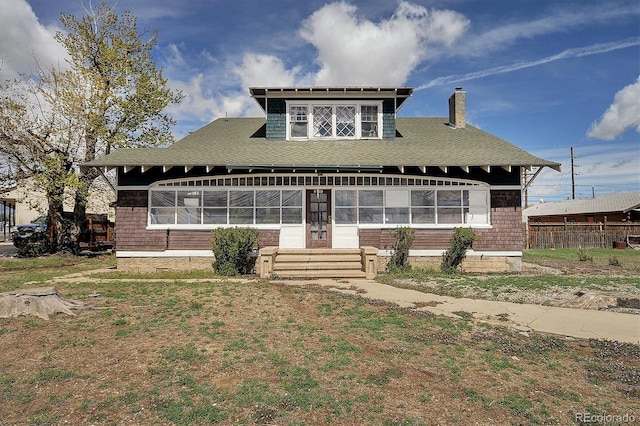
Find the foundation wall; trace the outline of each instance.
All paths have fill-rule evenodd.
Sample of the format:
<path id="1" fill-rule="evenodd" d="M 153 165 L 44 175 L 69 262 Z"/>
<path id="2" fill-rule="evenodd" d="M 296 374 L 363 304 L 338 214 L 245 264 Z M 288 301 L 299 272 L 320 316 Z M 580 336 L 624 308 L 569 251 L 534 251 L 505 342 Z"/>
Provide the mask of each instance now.
<path id="1" fill-rule="evenodd" d="M 522 268 L 522 260 L 520 256 L 481 256 L 474 255 L 465 258 L 461 265 L 462 272 L 475 273 L 498 273 L 505 272 L 514 273 L 521 272 Z M 432 269 L 439 272 L 442 258 L 438 256 L 412 256 L 408 259 L 412 267 L 416 267 Z M 385 273 L 389 257 L 378 256 L 377 261 L 378 273 Z"/>
<path id="2" fill-rule="evenodd" d="M 211 270 L 213 275 L 213 257 L 147 257 L 133 257 L 129 258 L 117 258 L 117 270 L 120 272 L 137 272 L 141 273 L 163 271 L 198 270 Z"/>

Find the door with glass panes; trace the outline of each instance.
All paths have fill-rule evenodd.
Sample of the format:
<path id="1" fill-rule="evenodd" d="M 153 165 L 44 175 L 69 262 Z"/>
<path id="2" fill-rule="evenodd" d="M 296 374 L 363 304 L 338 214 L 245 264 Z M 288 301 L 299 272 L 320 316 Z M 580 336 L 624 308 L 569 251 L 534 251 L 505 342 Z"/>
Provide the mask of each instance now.
<path id="1" fill-rule="evenodd" d="M 331 191 L 326 189 L 306 190 L 306 244 L 307 248 L 331 248 Z"/>

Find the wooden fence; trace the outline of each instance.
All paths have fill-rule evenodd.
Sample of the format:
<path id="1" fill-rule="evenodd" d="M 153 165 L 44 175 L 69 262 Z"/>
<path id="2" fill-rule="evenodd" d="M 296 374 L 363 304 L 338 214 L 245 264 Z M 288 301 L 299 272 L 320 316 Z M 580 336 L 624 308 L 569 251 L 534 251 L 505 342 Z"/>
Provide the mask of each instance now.
<path id="1" fill-rule="evenodd" d="M 613 248 L 615 243 L 625 242 L 628 235 L 640 235 L 640 223 L 619 222 L 581 223 L 567 222 L 563 223 L 529 223 L 527 231 L 527 248 L 534 249 L 541 248 Z"/>

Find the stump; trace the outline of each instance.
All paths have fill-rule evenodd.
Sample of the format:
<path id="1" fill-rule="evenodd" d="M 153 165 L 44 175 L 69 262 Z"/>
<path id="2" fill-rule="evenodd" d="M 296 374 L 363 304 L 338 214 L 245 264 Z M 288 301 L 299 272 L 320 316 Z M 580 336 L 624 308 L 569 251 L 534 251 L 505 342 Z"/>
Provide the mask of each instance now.
<path id="1" fill-rule="evenodd" d="M 70 309 L 80 309 L 85 305 L 81 302 L 72 300 L 66 300 L 60 296 L 56 289 L 52 287 L 40 288 L 16 290 L 10 292 L 0 293 L 0 318 L 13 318 L 13 317 L 34 315 L 47 321 L 50 315 L 58 313 L 63 313 L 74 316 L 76 315 Z"/>

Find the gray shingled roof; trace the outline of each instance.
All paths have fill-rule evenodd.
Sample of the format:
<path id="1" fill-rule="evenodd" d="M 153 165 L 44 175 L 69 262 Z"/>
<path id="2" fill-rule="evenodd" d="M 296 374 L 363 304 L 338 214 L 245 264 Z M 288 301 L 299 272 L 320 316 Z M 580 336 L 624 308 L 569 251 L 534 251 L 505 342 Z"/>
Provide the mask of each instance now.
<path id="1" fill-rule="evenodd" d="M 570 200 L 555 202 L 537 204 L 523 210 L 523 217 L 530 217 L 560 215 L 583 214 L 603 212 L 627 212 L 631 210 L 640 208 L 640 192 L 630 192 L 628 193 L 619 193 L 600 196 L 593 198 Z"/>
<path id="2" fill-rule="evenodd" d="M 300 167 L 341 166 L 378 167 L 382 165 L 393 166 L 441 166 L 547 166 L 559 170 L 560 164 L 536 157 L 508 142 L 472 126 L 468 126 L 464 129 L 457 129 L 447 126 L 448 118 L 398 118 L 396 126 L 399 136 L 392 140 L 362 140 L 298 141 L 268 140 L 259 131 L 265 123 L 265 118 L 220 118 L 166 148 L 121 149 L 84 165 L 108 167 L 121 166 L 229 166 Z"/>

